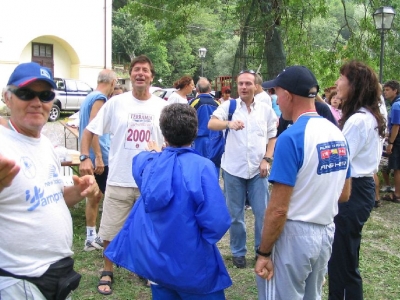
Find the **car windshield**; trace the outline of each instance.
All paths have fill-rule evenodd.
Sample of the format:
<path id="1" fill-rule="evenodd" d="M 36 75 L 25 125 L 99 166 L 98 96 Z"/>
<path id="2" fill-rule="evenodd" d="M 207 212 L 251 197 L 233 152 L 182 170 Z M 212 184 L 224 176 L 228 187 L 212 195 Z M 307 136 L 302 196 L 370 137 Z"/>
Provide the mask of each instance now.
<path id="1" fill-rule="evenodd" d="M 166 91 L 164 90 L 157 90 L 153 92 L 153 95 L 163 98 L 164 94 L 165 96 Z"/>

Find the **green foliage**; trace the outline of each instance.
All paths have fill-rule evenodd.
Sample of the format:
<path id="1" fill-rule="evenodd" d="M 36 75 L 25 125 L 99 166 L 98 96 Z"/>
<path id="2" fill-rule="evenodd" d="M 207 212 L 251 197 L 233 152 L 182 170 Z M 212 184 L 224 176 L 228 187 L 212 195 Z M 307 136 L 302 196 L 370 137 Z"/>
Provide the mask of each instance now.
<path id="1" fill-rule="evenodd" d="M 198 49 L 204 47 L 208 49 L 204 64 L 204 74 L 211 79 L 217 76 L 233 74 L 243 68 L 258 69 L 261 65 L 261 73 L 272 76 L 287 65 L 302 64 L 312 69 L 319 80 L 321 87 L 331 86 L 338 76 L 338 70 L 343 62 L 349 59 L 361 59 L 379 72 L 380 44 L 380 34 L 375 30 L 372 14 L 378 6 L 391 4 L 376 1 L 352 0 L 348 1 L 334 0 L 250 0 L 197 0 L 137 0 L 128 2 L 119 12 L 124 12 L 126 21 L 116 20 L 113 25 L 113 43 L 114 61 L 123 59 L 128 60 L 132 53 L 145 53 L 152 57 L 158 56 L 156 67 L 165 84 L 171 85 L 174 80 L 186 74 L 193 76 L 195 80 L 200 75 L 201 61 L 198 56 Z M 385 33 L 384 80 L 398 78 L 397 66 L 390 61 L 397 61 L 400 55 L 400 41 L 399 37 L 400 19 L 397 15 L 392 30 Z"/>

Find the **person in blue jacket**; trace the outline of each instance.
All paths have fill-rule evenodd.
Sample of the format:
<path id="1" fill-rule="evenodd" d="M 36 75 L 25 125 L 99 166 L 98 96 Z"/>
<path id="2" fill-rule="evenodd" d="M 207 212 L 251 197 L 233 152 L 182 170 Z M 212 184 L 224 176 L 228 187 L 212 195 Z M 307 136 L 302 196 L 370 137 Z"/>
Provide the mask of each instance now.
<path id="1" fill-rule="evenodd" d="M 231 220 L 222 191 L 219 185 L 215 167 L 211 161 L 203 157 L 190 147 L 197 134 L 197 111 L 191 106 L 177 103 L 165 107 L 160 117 L 160 125 L 167 147 L 161 152 L 142 152 L 133 159 L 132 169 L 134 178 L 141 192 L 141 196 L 134 206 L 123 228 L 110 244 L 105 253 L 111 261 L 151 281 L 152 299 L 213 299 L 225 299 L 224 289 L 228 288 L 232 283 L 216 244 L 230 228 Z"/>

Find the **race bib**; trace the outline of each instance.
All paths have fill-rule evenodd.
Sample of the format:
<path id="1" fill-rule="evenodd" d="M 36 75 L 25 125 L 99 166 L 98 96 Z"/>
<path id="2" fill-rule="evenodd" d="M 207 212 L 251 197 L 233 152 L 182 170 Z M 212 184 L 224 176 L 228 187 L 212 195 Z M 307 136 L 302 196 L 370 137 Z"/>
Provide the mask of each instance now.
<path id="1" fill-rule="evenodd" d="M 151 140 L 152 136 L 153 128 L 153 120 L 154 116 L 149 114 L 141 113 L 134 113 L 129 115 L 128 122 L 127 131 L 125 135 L 125 149 L 140 150 L 146 150 L 147 146 L 147 142 Z"/>

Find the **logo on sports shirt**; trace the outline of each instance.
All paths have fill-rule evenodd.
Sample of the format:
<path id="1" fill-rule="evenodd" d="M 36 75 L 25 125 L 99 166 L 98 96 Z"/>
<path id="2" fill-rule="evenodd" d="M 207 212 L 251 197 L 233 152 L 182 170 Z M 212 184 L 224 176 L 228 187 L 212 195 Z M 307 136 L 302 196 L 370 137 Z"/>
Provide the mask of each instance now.
<path id="1" fill-rule="evenodd" d="M 322 143 L 317 145 L 317 150 L 319 158 L 317 173 L 319 175 L 347 169 L 348 165 L 348 155 L 347 146 L 344 141 L 331 141 L 333 142 Z"/>
<path id="2" fill-rule="evenodd" d="M 30 179 L 35 178 L 36 174 L 36 169 L 35 165 L 32 160 L 29 157 L 25 156 L 20 158 L 20 165 L 23 173 L 26 177 Z"/>

